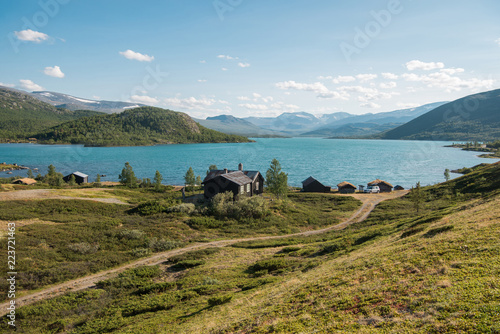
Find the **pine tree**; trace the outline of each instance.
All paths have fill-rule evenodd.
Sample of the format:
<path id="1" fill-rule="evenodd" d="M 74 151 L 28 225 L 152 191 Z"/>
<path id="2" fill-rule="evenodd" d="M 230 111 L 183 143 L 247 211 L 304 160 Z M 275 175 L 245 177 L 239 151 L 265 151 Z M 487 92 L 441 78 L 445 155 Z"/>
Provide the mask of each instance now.
<path id="1" fill-rule="evenodd" d="M 97 174 L 96 179 L 97 180 L 94 182 L 99 183 L 101 182 L 101 175 L 99 174 Z"/>
<path id="2" fill-rule="evenodd" d="M 69 185 L 71 186 L 75 186 L 76 184 L 76 180 L 75 175 L 72 174 L 70 177 L 69 181 L 68 182 Z"/>
<path id="3" fill-rule="evenodd" d="M 417 212 L 418 213 L 419 213 L 421 205 L 423 201 L 424 197 L 424 195 L 421 190 L 420 182 L 417 182 L 416 187 L 412 187 L 410 194 L 410 200 L 412 201 Z"/>
<path id="4" fill-rule="evenodd" d="M 206 173 L 207 175 L 213 170 L 217 170 L 217 166 L 215 164 L 211 164 L 213 165 L 210 165 Z"/>
<path id="5" fill-rule="evenodd" d="M 189 186 L 194 186 L 196 181 L 194 172 L 192 168 L 193 167 L 189 167 L 188 171 L 186 173 L 184 178 L 185 180 L 185 184 Z"/>
<path id="6" fill-rule="evenodd" d="M 160 190 L 162 186 L 162 182 L 163 178 L 159 171 L 157 169 L 154 178 L 154 186 L 156 191 L 158 191 Z"/>
<path id="7" fill-rule="evenodd" d="M 196 178 L 195 184 L 197 185 L 201 185 L 202 181 L 201 177 L 199 174 Z"/>
<path id="8" fill-rule="evenodd" d="M 125 166 L 122 170 L 121 174 L 119 176 L 120 183 L 130 188 L 136 188 L 138 184 L 137 179 L 129 162 L 125 162 Z"/>
<path id="9" fill-rule="evenodd" d="M 444 176 L 446 181 L 449 181 L 450 179 L 450 171 L 449 169 L 445 169 Z"/>
<path id="10" fill-rule="evenodd" d="M 281 165 L 277 159 L 273 159 L 269 168 L 266 173 L 266 178 L 265 182 L 268 189 L 274 195 L 279 198 L 285 198 L 287 194 L 288 190 L 288 174 L 284 173 L 281 169 Z"/>
<path id="11" fill-rule="evenodd" d="M 33 173 L 31 169 L 28 169 L 27 176 L 29 178 L 33 179 L 34 177 Z"/>

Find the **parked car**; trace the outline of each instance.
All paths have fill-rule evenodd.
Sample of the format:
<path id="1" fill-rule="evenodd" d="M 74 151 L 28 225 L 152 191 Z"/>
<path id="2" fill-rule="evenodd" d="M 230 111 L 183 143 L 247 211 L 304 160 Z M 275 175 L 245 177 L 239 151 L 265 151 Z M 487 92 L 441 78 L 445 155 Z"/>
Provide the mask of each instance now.
<path id="1" fill-rule="evenodd" d="M 379 193 L 380 191 L 380 190 L 379 186 L 369 186 L 364 189 L 364 193 Z"/>

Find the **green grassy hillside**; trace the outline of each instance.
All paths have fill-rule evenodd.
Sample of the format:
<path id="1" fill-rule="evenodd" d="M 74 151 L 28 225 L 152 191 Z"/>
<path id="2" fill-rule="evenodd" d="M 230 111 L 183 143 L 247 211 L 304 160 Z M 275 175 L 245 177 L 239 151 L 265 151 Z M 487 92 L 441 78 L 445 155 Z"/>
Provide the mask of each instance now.
<path id="1" fill-rule="evenodd" d="M 494 90 L 465 97 L 441 106 L 411 121 L 392 130 L 387 131 L 379 136 L 384 139 L 441 140 L 472 140 L 485 141 L 498 140 L 500 137 L 500 90 Z"/>
<path id="2" fill-rule="evenodd" d="M 422 201 L 418 213 L 410 196 L 380 203 L 365 222 L 352 225 L 346 229 L 313 236 L 239 243 L 231 247 L 200 250 L 173 257 L 161 265 L 133 269 L 98 284 L 97 288 L 69 294 L 18 309 L 19 321 L 28 332 L 47 333 L 57 332 L 76 333 L 279 333 L 321 332 L 394 333 L 486 332 L 495 333 L 500 331 L 500 246 L 498 242 L 500 211 L 500 164 L 496 163 L 445 183 L 423 188 Z M 126 232 L 122 237 L 138 243 L 142 234 Z M 332 206 L 330 202 L 316 200 L 313 212 L 327 213 L 316 205 Z M 220 227 L 211 222 L 204 229 L 215 231 Z M 104 234 L 120 234 L 108 227 Z M 240 221 L 240 225 L 247 227 L 248 221 Z M 291 208 L 287 214 L 294 215 L 295 209 Z"/>
<path id="3" fill-rule="evenodd" d="M 58 109 L 49 104 L 40 101 L 22 92 L 13 90 L 0 88 L 0 142 L 4 142 L 10 140 L 26 139 L 47 128 L 69 121 L 83 117 L 102 114 L 94 111 L 71 111 L 63 109 Z"/>
<path id="4" fill-rule="evenodd" d="M 204 143 L 227 142 L 249 142 L 247 138 L 234 135 L 229 135 L 205 128 L 194 122 L 187 114 L 153 107 L 141 107 L 128 110 L 118 114 L 89 117 L 65 123 L 51 128 L 34 136 L 42 143 L 52 144 L 59 143 L 82 144 L 89 146 L 124 146 L 181 143 Z"/>

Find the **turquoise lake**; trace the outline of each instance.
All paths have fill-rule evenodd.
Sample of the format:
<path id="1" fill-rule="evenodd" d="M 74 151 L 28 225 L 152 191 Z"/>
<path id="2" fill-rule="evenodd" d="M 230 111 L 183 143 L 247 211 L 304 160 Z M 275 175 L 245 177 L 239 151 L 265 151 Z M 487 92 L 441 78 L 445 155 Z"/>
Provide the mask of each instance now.
<path id="1" fill-rule="evenodd" d="M 163 184 L 183 185 L 183 177 L 190 166 L 194 169 L 196 175 L 204 176 L 209 165 L 215 164 L 220 168 L 237 169 L 238 163 L 242 162 L 246 170 L 258 170 L 265 175 L 272 158 L 278 158 L 284 171 L 288 173 L 290 185 L 301 186 L 301 182 L 311 175 L 326 185 L 334 186 L 343 181 L 348 181 L 356 185 L 365 184 L 377 178 L 408 188 L 420 181 L 422 185 L 426 185 L 444 181 L 443 173 L 446 168 L 453 169 L 473 166 L 483 162 L 491 163 L 499 160 L 478 158 L 479 153 L 443 147 L 451 142 L 327 139 L 315 138 L 256 138 L 256 143 L 230 144 L 191 144 L 138 147 L 87 147 L 73 145 L 0 144 L 0 162 L 15 163 L 33 168 L 38 168 L 42 174 L 46 173 L 49 164 L 53 164 L 59 172 L 66 174 L 77 171 L 90 175 L 89 181 L 94 181 L 97 173 L 106 175 L 101 181 L 117 181 L 125 162 L 130 162 L 138 178 L 153 178 L 157 169 L 163 176 Z M 0 177 L 19 175 L 26 176 L 26 170 L 21 170 L 9 175 L 0 171 Z M 460 176 L 452 173 L 452 177 Z"/>

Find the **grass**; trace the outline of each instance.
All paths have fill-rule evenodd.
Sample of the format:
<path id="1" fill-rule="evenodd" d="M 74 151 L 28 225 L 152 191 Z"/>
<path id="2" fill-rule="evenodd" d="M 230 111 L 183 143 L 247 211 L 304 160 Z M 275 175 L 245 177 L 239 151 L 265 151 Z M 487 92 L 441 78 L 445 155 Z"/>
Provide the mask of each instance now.
<path id="1" fill-rule="evenodd" d="M 18 309 L 19 322 L 27 332 L 50 333 L 59 331 L 69 333 L 210 333 L 242 333 L 355 332 L 359 333 L 392 332 L 436 333 L 441 332 L 500 332 L 500 246 L 498 242 L 500 210 L 500 196 L 495 184 L 500 167 L 490 166 L 449 182 L 423 189 L 425 196 L 418 215 L 409 196 L 379 204 L 367 220 L 339 231 L 333 231 L 320 235 L 241 243 L 233 247 L 199 250 L 179 255 L 160 265 L 130 270 L 100 284 L 97 288 L 65 295 Z M 341 205 L 327 197 L 303 199 L 292 197 L 287 207 L 271 207 L 275 215 L 305 215 L 309 210 L 317 212 L 317 227 L 327 220 L 320 209 L 331 210 Z M 137 241 L 143 236 L 140 232 L 129 232 L 119 234 Z M 206 229 L 212 233 L 219 228 Z"/>
<path id="2" fill-rule="evenodd" d="M 78 200 L 24 200 L 0 202 L 0 221 L 17 221 L 16 242 L 23 247 L 18 247 L 16 268 L 20 274 L 17 288 L 20 293 L 76 278 L 120 265 L 156 252 L 161 252 L 193 242 L 205 241 L 240 236 L 271 235 L 314 229 L 337 222 L 359 206 L 359 201 L 341 197 L 306 196 L 304 204 L 300 195 L 293 195 L 286 205 L 274 201 L 269 209 L 273 212 L 262 219 L 218 219 L 210 215 L 204 207 L 190 204 L 189 211 L 173 210 L 178 207 L 180 193 L 172 191 L 158 193 L 141 189 L 115 189 L 97 190 L 85 189 L 55 190 L 62 195 L 109 196 L 140 204 L 130 207 L 122 205 Z M 327 206 L 328 212 L 313 220 L 314 211 Z M 177 266 L 184 268 L 191 267 L 199 264 L 188 261 Z M 214 225 L 195 225 L 193 221 L 211 221 Z M 0 282 L 0 288 L 5 289 L 8 282 Z"/>

